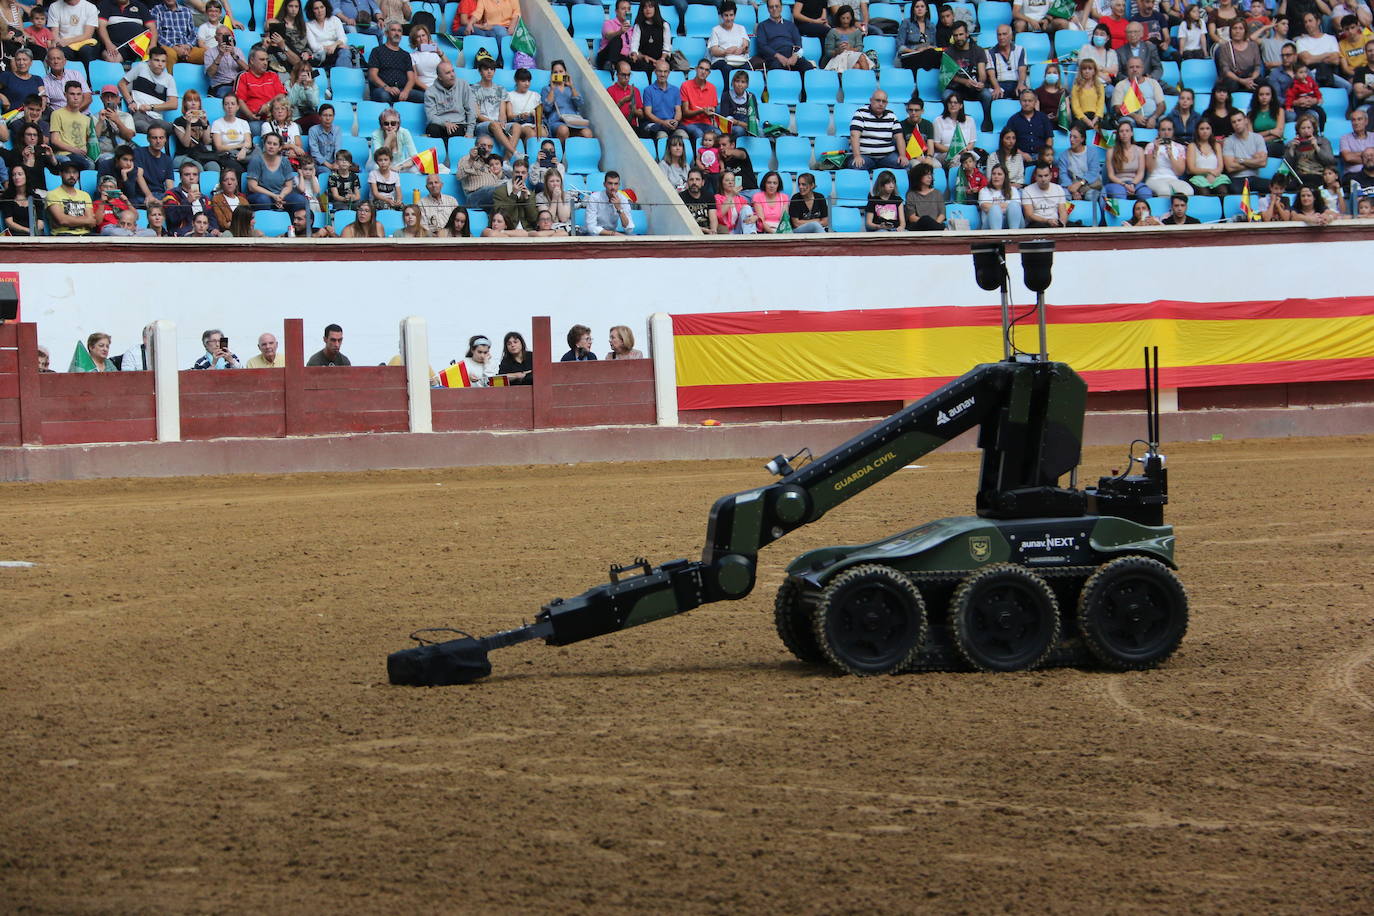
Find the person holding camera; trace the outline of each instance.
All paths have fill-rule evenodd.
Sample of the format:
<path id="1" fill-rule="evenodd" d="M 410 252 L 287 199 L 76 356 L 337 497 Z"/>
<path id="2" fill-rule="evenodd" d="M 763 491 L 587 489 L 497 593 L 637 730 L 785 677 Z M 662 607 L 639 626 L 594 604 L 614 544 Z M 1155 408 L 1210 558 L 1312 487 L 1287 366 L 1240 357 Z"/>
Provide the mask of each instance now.
<path id="1" fill-rule="evenodd" d="M 208 84 L 210 95 L 221 99 L 232 92 L 240 75 L 249 69 L 249 63 L 237 45 L 232 29 L 222 24 L 215 28 L 213 46 L 207 49 L 204 61 L 204 69 Z"/>
<path id="2" fill-rule="evenodd" d="M 544 127 L 547 135 L 564 141 L 573 134 L 584 137 L 593 137 L 587 118 L 582 114 L 583 98 L 573 84 L 565 63 L 561 60 L 554 60 L 551 64 L 550 82 L 541 94 Z"/>
<path id="3" fill-rule="evenodd" d="M 229 348 L 229 341 L 220 329 L 213 329 L 203 332 L 202 341 L 205 351 L 196 361 L 191 368 L 195 370 L 226 369 L 235 369 L 242 368 L 242 364 Z"/>

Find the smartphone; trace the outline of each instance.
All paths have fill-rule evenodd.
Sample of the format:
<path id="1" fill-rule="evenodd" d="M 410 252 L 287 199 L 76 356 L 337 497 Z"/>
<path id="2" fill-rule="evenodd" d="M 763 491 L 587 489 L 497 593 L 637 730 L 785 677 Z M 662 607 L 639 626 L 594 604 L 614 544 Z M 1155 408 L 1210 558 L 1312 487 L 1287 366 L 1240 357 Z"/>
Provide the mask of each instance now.
<path id="1" fill-rule="evenodd" d="M 228 351 L 229 347 L 229 337 L 222 337 L 221 344 L 221 348 Z"/>

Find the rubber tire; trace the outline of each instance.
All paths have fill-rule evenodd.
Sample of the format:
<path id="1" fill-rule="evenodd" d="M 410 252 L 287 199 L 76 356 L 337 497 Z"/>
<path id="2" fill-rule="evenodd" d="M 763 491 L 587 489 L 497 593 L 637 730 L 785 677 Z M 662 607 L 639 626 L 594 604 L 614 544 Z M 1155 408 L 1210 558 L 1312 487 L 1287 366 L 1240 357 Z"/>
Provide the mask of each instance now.
<path id="1" fill-rule="evenodd" d="M 1058 603 L 1052 589 L 1044 579 L 1024 567 L 1009 562 L 987 566 L 972 573 L 960 583 L 950 600 L 949 614 L 951 637 L 960 656 L 976 670 L 1002 672 L 1034 669 L 1045 661 L 1058 643 L 1060 634 L 1060 617 Z M 1006 598 L 1011 598 L 1022 612 L 1039 611 L 1035 629 L 1027 645 L 1015 651 L 1008 650 L 999 654 L 983 644 L 982 614 L 978 610 L 978 602 L 998 594 L 997 589 Z"/>
<path id="2" fill-rule="evenodd" d="M 774 614 L 776 630 L 784 645 L 796 659 L 809 664 L 822 664 L 828 661 L 816 641 L 809 614 L 800 604 L 800 587 L 789 577 L 780 585 L 775 600 Z"/>
<path id="3" fill-rule="evenodd" d="M 907 576 L 892 568 L 875 564 L 865 564 L 842 571 L 825 588 L 812 612 L 812 629 L 817 646 L 838 670 L 859 676 L 871 676 L 899 672 L 913 663 L 918 657 L 927 634 L 925 604 L 920 592 Z M 874 589 L 882 594 L 888 621 L 855 619 L 856 609 L 848 606 L 861 593 Z M 874 626 L 887 628 L 887 635 L 875 633 L 871 651 L 863 652 L 844 637 L 862 629 L 874 634 Z"/>
<path id="4" fill-rule="evenodd" d="M 1111 561 L 1098 568 L 1085 582 L 1078 601 L 1077 620 L 1085 644 L 1094 657 L 1106 666 L 1118 670 L 1140 670 L 1153 667 L 1174 654 L 1186 633 L 1188 622 L 1188 598 L 1182 583 L 1170 568 L 1158 560 L 1139 556 L 1126 556 Z M 1144 601 L 1154 615 L 1144 639 L 1137 633 L 1128 641 L 1120 627 L 1129 621 L 1115 619 L 1117 614 L 1132 614 Z M 1129 623 L 1140 624 L 1139 617 Z"/>

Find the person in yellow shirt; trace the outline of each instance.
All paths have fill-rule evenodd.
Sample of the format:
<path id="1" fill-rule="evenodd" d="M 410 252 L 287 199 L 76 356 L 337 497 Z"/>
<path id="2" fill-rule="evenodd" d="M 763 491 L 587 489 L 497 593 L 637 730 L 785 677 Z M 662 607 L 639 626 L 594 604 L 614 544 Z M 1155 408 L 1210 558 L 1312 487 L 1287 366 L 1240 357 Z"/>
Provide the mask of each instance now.
<path id="1" fill-rule="evenodd" d="M 269 332 L 260 335 L 257 342 L 259 354 L 249 359 L 245 366 L 250 369 L 275 368 L 284 368 L 285 360 L 278 350 L 278 339 Z"/>
<path id="2" fill-rule="evenodd" d="M 1104 89 L 1098 77 L 1096 63 L 1091 60 L 1081 60 L 1079 64 L 1077 75 L 1072 87 L 1070 99 L 1073 120 L 1087 129 L 1099 128 L 1106 104 Z"/>
<path id="3" fill-rule="evenodd" d="M 89 235 L 97 226 L 99 222 L 89 194 L 77 187 L 81 168 L 73 162 L 65 162 L 60 167 L 61 185 L 47 193 L 46 204 L 53 235 Z"/>
<path id="4" fill-rule="evenodd" d="M 517 22 L 520 17 L 520 10 L 517 0 L 478 0 L 470 25 L 471 34 L 484 37 L 506 38 L 513 33 Z"/>
<path id="5" fill-rule="evenodd" d="M 1365 46 L 1374 36 L 1370 29 L 1361 26 L 1356 16 L 1347 14 L 1341 21 L 1338 45 L 1341 57 L 1340 66 L 1343 75 L 1348 79 L 1352 77 L 1357 69 L 1368 65 Z"/>
<path id="6" fill-rule="evenodd" d="M 49 143 L 54 149 L 60 162 L 73 162 L 81 169 L 93 169 L 94 165 L 88 155 L 94 122 L 90 116 L 82 113 L 79 108 L 84 100 L 84 90 L 81 83 L 71 79 L 64 86 L 65 107 L 55 110 L 50 117 L 51 131 L 49 135 Z"/>

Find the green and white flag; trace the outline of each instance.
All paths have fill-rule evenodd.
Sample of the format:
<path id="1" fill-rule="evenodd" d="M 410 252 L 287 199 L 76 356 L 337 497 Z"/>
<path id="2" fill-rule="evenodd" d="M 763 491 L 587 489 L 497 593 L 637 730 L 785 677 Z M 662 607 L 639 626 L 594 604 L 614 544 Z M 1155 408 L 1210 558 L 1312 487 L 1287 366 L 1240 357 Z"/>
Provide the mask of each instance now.
<path id="1" fill-rule="evenodd" d="M 92 372 L 97 369 L 87 349 L 86 345 L 82 342 L 78 340 L 69 367 L 68 372 L 74 373 L 79 372 Z"/>
<path id="2" fill-rule="evenodd" d="M 533 59 L 537 54 L 537 46 L 522 17 L 517 22 L 510 43 L 511 52 L 528 54 Z"/>
<path id="3" fill-rule="evenodd" d="M 959 65 L 947 52 L 942 55 L 939 73 L 939 86 L 942 92 L 947 89 L 953 79 L 961 73 L 962 69 Z"/>

